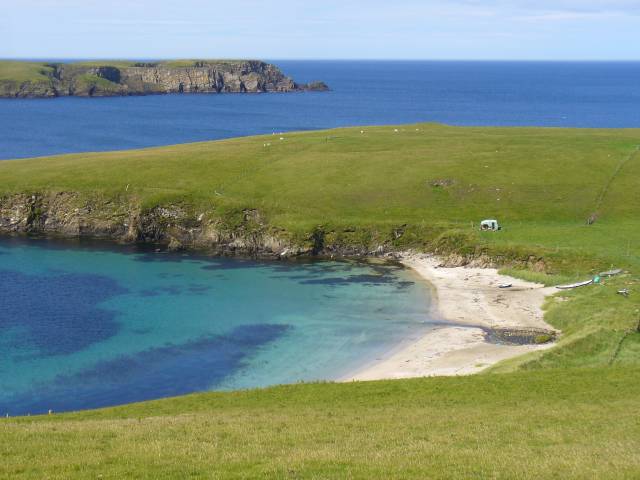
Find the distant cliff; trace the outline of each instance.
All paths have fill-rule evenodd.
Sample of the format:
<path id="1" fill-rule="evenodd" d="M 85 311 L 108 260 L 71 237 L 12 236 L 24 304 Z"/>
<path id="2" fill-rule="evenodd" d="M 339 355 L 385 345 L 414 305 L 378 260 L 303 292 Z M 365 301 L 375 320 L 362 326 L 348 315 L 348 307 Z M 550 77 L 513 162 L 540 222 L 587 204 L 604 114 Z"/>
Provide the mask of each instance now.
<path id="1" fill-rule="evenodd" d="M 288 92 L 312 90 L 319 91 L 329 90 L 323 82 L 299 84 L 283 74 L 277 66 L 260 61 L 230 61 L 186 60 L 182 61 L 150 62 L 145 63 L 100 61 L 69 63 L 47 63 L 12 61 L 0 61 L 0 97 L 29 98 L 67 96 L 116 96 L 179 93 L 239 93 Z"/>

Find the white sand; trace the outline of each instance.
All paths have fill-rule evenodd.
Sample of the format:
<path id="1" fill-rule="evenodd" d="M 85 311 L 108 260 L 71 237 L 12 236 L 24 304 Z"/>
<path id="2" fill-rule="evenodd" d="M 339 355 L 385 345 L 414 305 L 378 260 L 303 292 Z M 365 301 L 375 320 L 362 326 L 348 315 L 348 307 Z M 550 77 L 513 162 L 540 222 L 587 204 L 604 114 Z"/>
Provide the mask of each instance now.
<path id="1" fill-rule="evenodd" d="M 494 269 L 456 267 L 452 268 L 438 267 L 439 260 L 429 255 L 406 254 L 401 262 L 416 271 L 435 288 L 434 301 L 434 318 L 455 322 L 461 326 L 443 326 L 429 332 L 425 336 L 382 359 L 340 380 L 345 381 L 404 378 L 443 375 L 462 375 L 476 373 L 504 359 L 521 355 L 532 351 L 551 347 L 552 344 L 515 346 L 491 344 L 485 341 L 483 331 L 476 326 L 505 328 L 532 327 L 553 330 L 543 319 L 542 306 L 546 296 L 553 293 L 555 289 L 501 275 Z M 506 289 L 497 288 L 502 283 L 512 283 L 513 287 Z"/>

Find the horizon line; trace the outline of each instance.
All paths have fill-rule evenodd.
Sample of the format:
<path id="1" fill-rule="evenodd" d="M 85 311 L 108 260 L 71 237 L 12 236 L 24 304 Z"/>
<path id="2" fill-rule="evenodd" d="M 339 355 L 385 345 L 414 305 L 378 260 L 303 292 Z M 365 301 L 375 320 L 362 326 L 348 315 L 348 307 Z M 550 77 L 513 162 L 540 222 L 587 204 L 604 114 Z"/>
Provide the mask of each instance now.
<path id="1" fill-rule="evenodd" d="M 0 56 L 0 60 L 23 61 L 89 61 L 93 60 L 116 61 L 160 61 L 183 60 L 218 60 L 222 61 L 235 60 L 299 61 L 320 62 L 324 61 L 331 62 L 359 62 L 365 62 L 369 61 L 378 62 L 493 62 L 568 63 L 640 63 L 640 58 L 634 59 L 600 59 L 596 58 L 590 59 L 553 59 L 535 58 L 531 59 L 517 58 L 482 58 L 478 59 L 468 58 L 352 58 L 311 58 L 289 57 L 278 58 L 260 57 L 220 57 L 216 58 L 203 56 L 167 57 L 82 57 L 70 57 L 66 56 L 56 57 L 44 57 L 36 56 L 30 57 L 6 56 Z"/>

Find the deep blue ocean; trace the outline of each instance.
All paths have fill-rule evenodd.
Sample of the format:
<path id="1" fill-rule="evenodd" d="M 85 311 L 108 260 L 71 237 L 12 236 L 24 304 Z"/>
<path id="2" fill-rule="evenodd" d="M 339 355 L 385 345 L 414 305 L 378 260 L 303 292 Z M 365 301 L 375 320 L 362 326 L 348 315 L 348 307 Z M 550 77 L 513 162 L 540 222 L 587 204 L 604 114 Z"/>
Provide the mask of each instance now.
<path id="1" fill-rule="evenodd" d="M 216 139 L 265 133 L 356 125 L 389 124 L 430 121 L 456 125 L 493 125 L 595 127 L 640 127 L 640 62 L 490 62 L 276 61 L 283 71 L 299 82 L 323 80 L 332 88 L 332 92 L 318 93 L 236 95 L 181 95 L 103 98 L 69 98 L 21 100 L 0 100 L 0 159 L 47 155 L 59 153 L 122 149 Z"/>

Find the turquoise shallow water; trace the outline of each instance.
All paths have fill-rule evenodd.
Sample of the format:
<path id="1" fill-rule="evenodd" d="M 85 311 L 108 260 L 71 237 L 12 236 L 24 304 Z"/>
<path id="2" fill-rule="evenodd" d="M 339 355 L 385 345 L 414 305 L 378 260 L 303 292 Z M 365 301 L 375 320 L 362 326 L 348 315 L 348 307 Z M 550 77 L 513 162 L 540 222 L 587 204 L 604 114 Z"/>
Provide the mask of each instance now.
<path id="1" fill-rule="evenodd" d="M 131 247 L 113 247 L 34 240 L 0 240 L 0 413 L 12 415 L 99 407 L 206 390 L 236 389 L 302 381 L 329 380 L 337 378 L 384 354 L 406 339 L 420 335 L 432 327 L 429 312 L 429 289 L 411 272 L 398 265 L 329 261 L 305 262 L 261 262 L 142 251 Z"/>

